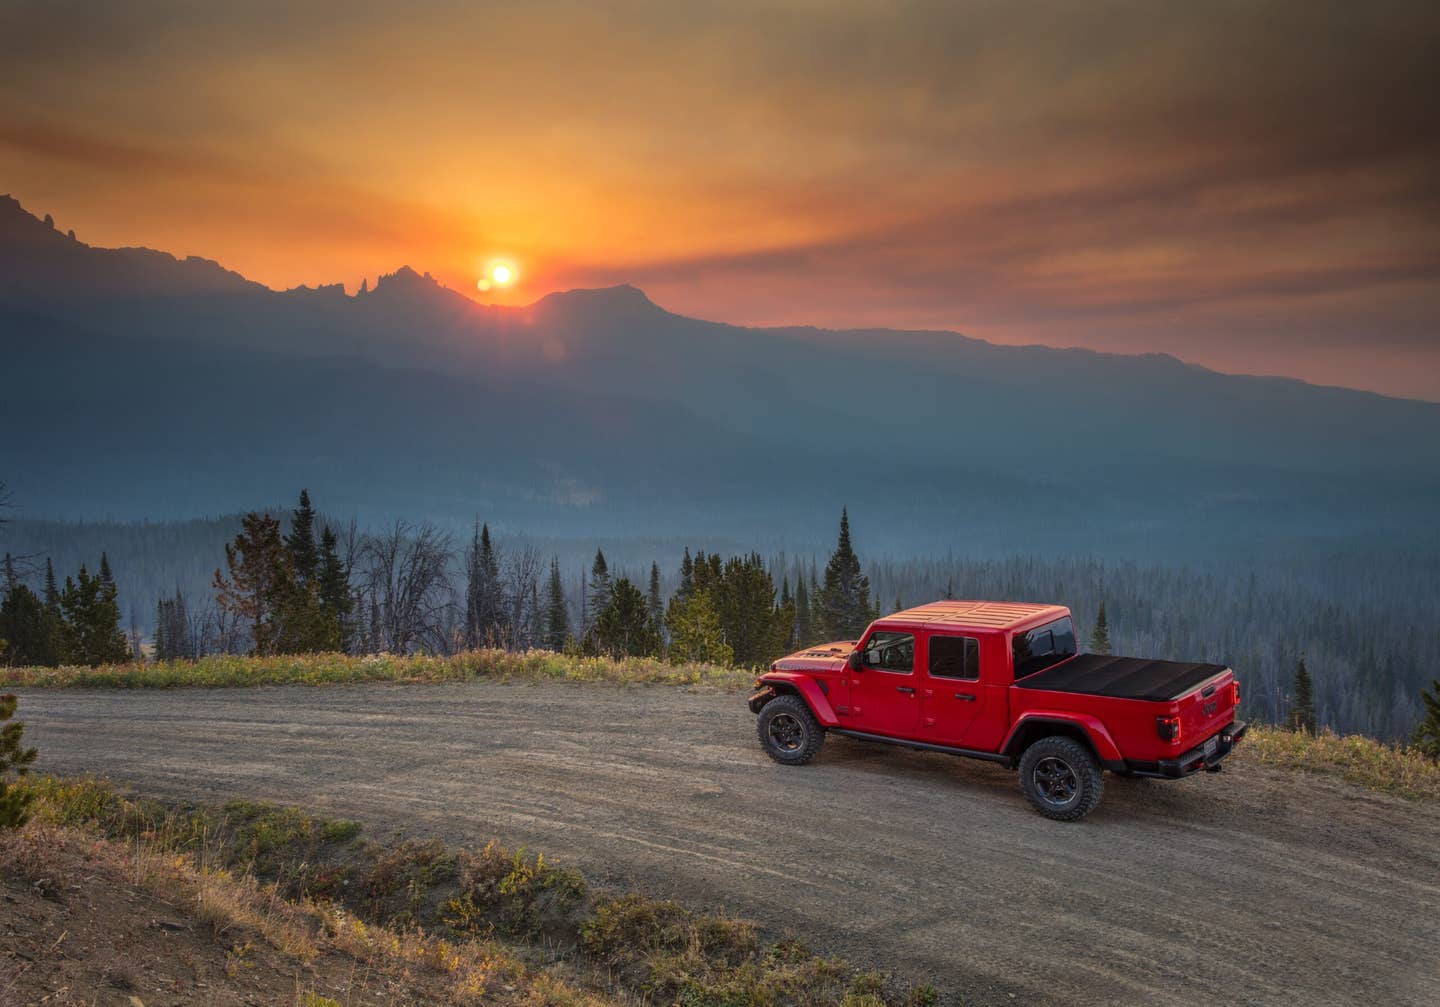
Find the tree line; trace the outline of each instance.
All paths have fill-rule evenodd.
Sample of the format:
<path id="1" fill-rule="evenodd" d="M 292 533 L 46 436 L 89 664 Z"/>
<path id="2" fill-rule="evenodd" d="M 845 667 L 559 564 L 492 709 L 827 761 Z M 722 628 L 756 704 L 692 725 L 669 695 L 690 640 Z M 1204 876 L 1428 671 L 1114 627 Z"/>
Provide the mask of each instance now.
<path id="1" fill-rule="evenodd" d="M 428 523 L 394 522 L 373 533 L 319 518 L 306 495 L 289 515 L 255 513 L 239 518 L 209 592 L 172 590 L 154 600 L 151 657 L 193 658 L 216 652 L 448 652 L 481 646 L 552 649 L 594 654 L 639 654 L 757 666 L 791 650 L 826 640 L 854 638 L 878 612 L 943 597 L 991 597 L 1068 604 L 1092 650 L 1229 664 L 1242 682 L 1246 717 L 1396 740 L 1410 737 L 1429 711 L 1422 694 L 1440 660 L 1440 626 L 1432 617 L 1437 598 L 1433 556 L 1376 556 L 1307 555 L 1240 574 L 1062 556 L 872 558 L 862 566 L 852 547 L 847 513 L 828 561 L 754 552 L 726 555 L 693 546 L 668 570 L 655 561 L 618 569 L 597 549 L 582 578 L 562 576 L 560 560 L 521 540 L 502 547 L 482 522 L 460 539 Z M 86 663 L 121 659 L 121 640 L 135 653 L 143 641 L 133 601 L 124 633 L 108 556 L 95 576 L 83 571 L 66 590 L 54 585 L 54 570 L 15 558 L 0 581 L 0 638 L 13 640 L 0 660 L 9 663 Z M 164 567 L 170 560 L 146 552 L 142 561 Z"/>

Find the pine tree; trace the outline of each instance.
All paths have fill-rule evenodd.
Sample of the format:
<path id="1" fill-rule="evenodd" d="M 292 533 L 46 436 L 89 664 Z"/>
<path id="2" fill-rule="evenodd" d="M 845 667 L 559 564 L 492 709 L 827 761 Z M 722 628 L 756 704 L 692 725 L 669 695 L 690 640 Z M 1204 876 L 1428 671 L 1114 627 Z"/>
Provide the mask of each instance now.
<path id="1" fill-rule="evenodd" d="M 795 648 L 802 648 L 810 645 L 814 639 L 810 601 L 810 594 L 806 585 L 806 578 L 803 572 L 798 577 L 795 597 L 796 613 L 796 637 L 794 643 Z"/>
<path id="2" fill-rule="evenodd" d="M 1429 692 L 1422 689 L 1421 693 L 1424 715 L 1415 730 L 1412 737 L 1413 745 L 1419 752 L 1433 760 L 1440 760 L 1440 679 L 1434 679 Z"/>
<path id="3" fill-rule="evenodd" d="M 545 646 L 552 651 L 559 652 L 563 651 L 570 633 L 569 614 L 557 557 L 552 557 L 544 628 Z"/>
<path id="4" fill-rule="evenodd" d="M 213 581 L 219 608 L 234 615 L 250 628 L 254 653 L 262 656 L 290 652 L 292 627 L 285 622 L 293 611 L 292 602 L 297 589 L 291 553 L 281 538 L 279 520 L 269 515 L 250 512 L 242 518 L 242 529 L 235 541 L 225 545 L 226 564 L 230 575 L 228 581 L 217 568 Z"/>
<path id="5" fill-rule="evenodd" d="M 860 563 L 852 548 L 847 509 L 843 508 L 837 546 L 827 565 L 819 602 L 819 618 L 824 635 L 829 639 L 857 639 L 871 620 L 872 612 L 869 597 L 869 581 L 862 571 Z"/>
<path id="6" fill-rule="evenodd" d="M 284 540 L 290 553 L 296 581 L 301 587 L 308 587 L 316 581 L 320 565 L 320 556 L 315 537 L 315 514 L 307 489 L 302 489 L 297 507 L 291 516 L 291 530 Z"/>
<path id="7" fill-rule="evenodd" d="M 52 666 L 64 664 L 70 661 L 71 646 L 69 628 L 65 623 L 61 609 L 60 591 L 57 584 L 52 561 L 47 556 L 44 594 L 46 645 L 46 652 L 49 657 L 48 663 Z"/>
<path id="8" fill-rule="evenodd" d="M 23 722 L 12 720 L 19 702 L 14 694 L 0 695 L 0 829 L 18 829 L 29 821 L 30 807 L 35 798 L 35 792 L 15 785 L 27 773 L 37 754 L 34 748 L 22 749 Z"/>
<path id="9" fill-rule="evenodd" d="M 707 591 L 692 589 L 688 594 L 682 595 L 678 593 L 671 599 L 666 618 L 666 625 L 670 635 L 669 660 L 674 663 L 705 663 L 727 665 L 733 664 L 733 652 L 724 639 L 718 616 L 712 606 Z"/>
<path id="10" fill-rule="evenodd" d="M 327 525 L 322 532 L 319 569 L 317 579 L 317 591 L 321 620 L 321 633 L 317 642 L 326 650 L 349 652 L 354 642 L 354 627 L 353 623 L 354 601 L 347 568 L 339 554 L 338 537 L 332 528 Z"/>
<path id="11" fill-rule="evenodd" d="M 1317 726 L 1313 697 L 1313 684 L 1302 655 L 1295 672 L 1294 679 L 1294 695 L 1292 713 L 1292 724 L 1295 730 L 1309 734 L 1315 734 Z"/>
<path id="12" fill-rule="evenodd" d="M 1108 629 L 1108 623 L 1105 604 L 1102 598 L 1099 606 L 1098 613 L 1089 648 L 1092 653 L 1103 655 L 1108 655 L 1111 651 L 1111 644 Z"/>
<path id="13" fill-rule="evenodd" d="M 602 551 L 598 549 L 593 562 L 589 582 L 589 588 L 585 618 L 587 631 L 594 629 L 600 614 L 610 605 L 612 588 L 608 565 Z"/>
<path id="14" fill-rule="evenodd" d="M 953 576 L 947 579 L 947 585 L 945 590 L 944 597 L 947 600 L 954 600 L 954 593 Z"/>
<path id="15" fill-rule="evenodd" d="M 682 598 L 687 597 L 694 588 L 694 563 L 689 548 L 685 547 L 680 569 L 680 582 L 676 595 Z"/>
<path id="16" fill-rule="evenodd" d="M 60 609 L 69 640 L 67 659 L 75 663 L 96 666 L 101 664 L 125 662 L 130 656 L 130 645 L 120 625 L 120 613 L 114 581 L 106 555 L 102 553 L 100 573 L 92 577 L 83 563 L 75 580 L 67 577 L 65 587 L 60 594 Z"/>
<path id="17" fill-rule="evenodd" d="M 663 639 L 664 608 L 661 593 L 660 576 L 658 568 L 658 563 L 652 562 L 647 600 L 651 628 L 657 639 Z"/>
<path id="18" fill-rule="evenodd" d="M 27 585 L 17 579 L 7 578 L 11 585 L 0 598 L 0 640 L 6 641 L 6 647 L 0 654 L 0 661 L 17 666 L 33 665 L 54 666 L 58 661 L 52 649 L 43 602 Z"/>
<path id="19" fill-rule="evenodd" d="M 609 588 L 610 602 L 598 615 L 593 630 L 594 647 L 601 653 L 616 657 L 653 655 L 659 648 L 659 639 L 651 627 L 646 597 L 628 578 L 620 577 Z"/>
<path id="20" fill-rule="evenodd" d="M 499 558 L 486 524 L 479 525 L 466 552 L 467 585 L 466 592 L 466 624 L 464 628 L 466 646 L 472 649 L 487 646 L 501 646 L 507 641 L 504 594 L 501 582 Z"/>

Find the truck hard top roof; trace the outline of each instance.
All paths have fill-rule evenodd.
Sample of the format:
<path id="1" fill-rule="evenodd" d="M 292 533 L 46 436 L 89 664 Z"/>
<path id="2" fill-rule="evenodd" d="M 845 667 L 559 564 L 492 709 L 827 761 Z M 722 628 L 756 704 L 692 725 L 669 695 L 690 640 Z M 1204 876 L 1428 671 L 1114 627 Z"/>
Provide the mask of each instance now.
<path id="1" fill-rule="evenodd" d="M 915 607 L 886 616 L 880 621 L 924 626 L 928 628 L 953 628 L 959 626 L 1010 631 L 1021 626 L 1042 623 L 1069 615 L 1068 610 L 1062 606 L 1043 604 L 966 600 L 942 600 Z"/>

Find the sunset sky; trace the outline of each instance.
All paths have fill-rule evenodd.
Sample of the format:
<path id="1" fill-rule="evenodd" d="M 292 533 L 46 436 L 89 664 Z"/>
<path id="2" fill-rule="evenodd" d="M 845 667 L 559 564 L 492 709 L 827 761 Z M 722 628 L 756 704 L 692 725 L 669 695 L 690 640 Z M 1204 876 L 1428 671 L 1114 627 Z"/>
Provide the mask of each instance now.
<path id="1" fill-rule="evenodd" d="M 851 3 L 846 1 L 605 3 L 95 4 L 10 1 L 0 7 L 0 189 L 94 245 L 142 245 L 208 257 L 272 286 L 360 281 L 407 263 L 477 297 L 523 303 L 554 289 L 633 282 L 672 311 L 730 322 L 949 328 L 992 340 L 1167 353 L 1229 371 L 1277 373 L 1440 401 L 1440 7 L 1432 2 Z M 500 293 L 475 289 L 486 263 L 513 261 L 520 281 Z"/>

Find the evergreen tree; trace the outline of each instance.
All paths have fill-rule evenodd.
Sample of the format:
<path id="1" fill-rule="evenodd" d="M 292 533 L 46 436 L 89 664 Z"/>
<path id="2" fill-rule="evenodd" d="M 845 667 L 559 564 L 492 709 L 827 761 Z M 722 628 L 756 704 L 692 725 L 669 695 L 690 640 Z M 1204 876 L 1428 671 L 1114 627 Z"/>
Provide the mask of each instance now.
<path id="1" fill-rule="evenodd" d="M 743 667 L 753 667 L 773 660 L 778 646 L 776 630 L 775 591 L 772 579 L 760 554 L 753 553 L 744 557 L 733 557 L 723 565 L 718 576 L 706 576 L 707 587 L 726 642 L 732 649 L 734 662 Z"/>
<path id="2" fill-rule="evenodd" d="M 688 547 L 685 547 L 680 569 L 680 583 L 676 594 L 681 598 L 687 597 L 694 588 L 694 564 Z"/>
<path id="3" fill-rule="evenodd" d="M 601 653 L 614 657 L 653 655 L 658 650 L 660 640 L 651 627 L 646 599 L 637 586 L 622 576 L 610 588 L 610 603 L 598 614 L 593 630 L 594 647 Z"/>
<path id="4" fill-rule="evenodd" d="M 1111 645 L 1108 628 L 1108 623 L 1105 604 L 1102 598 L 1099 607 L 1097 617 L 1090 643 L 1090 651 L 1095 654 L 1108 655 L 1111 651 Z"/>
<path id="5" fill-rule="evenodd" d="M 795 597 L 796 613 L 796 636 L 793 644 L 797 649 L 809 646 L 814 640 L 814 635 L 810 602 L 810 594 L 807 588 L 805 575 L 802 571 L 798 578 Z"/>
<path id="6" fill-rule="evenodd" d="M 320 569 L 320 555 L 315 536 L 315 523 L 316 517 L 307 489 L 301 489 L 299 504 L 292 514 L 290 532 L 284 540 L 290 553 L 296 582 L 300 587 L 308 587 L 315 583 Z"/>
<path id="7" fill-rule="evenodd" d="M 664 608 L 661 593 L 660 576 L 657 563 L 652 562 L 647 600 L 650 625 L 657 639 L 663 639 Z"/>
<path id="8" fill-rule="evenodd" d="M 48 629 L 45 608 L 40 598 L 24 583 L 7 577 L 10 586 L 0 598 L 0 640 L 6 641 L 6 647 L 0 654 L 0 661 L 17 666 L 33 665 L 54 666 L 58 663 L 58 656 L 54 654 Z"/>
<path id="9" fill-rule="evenodd" d="M 1292 726 L 1298 731 L 1310 734 L 1315 734 L 1317 725 L 1313 699 L 1313 684 L 1302 656 L 1294 674 L 1294 694 L 1292 714 Z"/>
<path id="10" fill-rule="evenodd" d="M 827 565 L 819 601 L 819 618 L 822 630 L 827 639 L 857 639 L 873 617 L 869 597 L 869 582 L 851 545 L 847 508 L 843 508 L 837 546 Z"/>
<path id="11" fill-rule="evenodd" d="M 27 773 L 37 754 L 34 748 L 21 748 L 24 722 L 12 721 L 18 701 L 14 694 L 0 695 L 0 829 L 18 829 L 28 821 L 35 792 L 15 785 Z"/>
<path id="12" fill-rule="evenodd" d="M 569 614 L 557 557 L 552 557 L 544 629 L 544 641 L 547 648 L 556 652 L 563 651 L 570 633 Z"/>
<path id="13" fill-rule="evenodd" d="M 46 578 L 44 591 L 45 627 L 47 642 L 46 651 L 50 658 L 50 665 L 69 664 L 71 649 L 69 628 L 65 622 L 61 608 L 61 598 L 55 575 L 52 561 L 47 556 L 46 565 Z"/>
<path id="14" fill-rule="evenodd" d="M 954 595 L 953 576 L 947 579 L 947 585 L 945 590 L 944 597 L 947 600 L 954 600 Z"/>
<path id="15" fill-rule="evenodd" d="M 718 616 L 710 602 L 708 592 L 694 589 L 690 590 L 685 596 L 678 593 L 671 599 L 666 618 L 666 625 L 670 635 L 669 658 L 673 663 L 705 663 L 727 665 L 733 664 L 733 652 L 724 639 Z"/>
<path id="16" fill-rule="evenodd" d="M 611 580 L 607 563 L 602 551 L 598 549 L 593 562 L 589 582 L 589 588 L 585 615 L 586 631 L 593 629 L 598 620 L 600 613 L 608 607 L 611 601 Z"/>
<path id="17" fill-rule="evenodd" d="M 1411 738 L 1416 749 L 1433 760 L 1440 760 L 1440 679 L 1434 679 L 1429 691 L 1421 690 L 1423 709 L 1422 718 Z"/>
<path id="18" fill-rule="evenodd" d="M 466 553 L 467 574 L 465 644 L 470 649 L 488 646 L 502 646 L 506 641 L 504 592 L 500 572 L 500 561 L 486 524 L 479 526 Z"/>
<path id="19" fill-rule="evenodd" d="M 216 569 L 213 581 L 219 608 L 234 615 L 249 627 L 254 652 L 262 656 L 290 652 L 293 627 L 286 623 L 293 610 L 293 599 L 297 589 L 291 553 L 282 540 L 278 518 L 250 511 L 242 520 L 242 530 L 233 543 L 226 543 L 225 551 L 229 580 Z"/>
<path id="20" fill-rule="evenodd" d="M 317 579 L 317 591 L 321 622 L 320 638 L 316 641 L 322 649 L 349 652 L 354 644 L 355 629 L 353 624 L 354 598 L 351 588 L 349 572 L 339 554 L 337 534 L 327 525 L 321 534 L 320 561 Z"/>
<path id="21" fill-rule="evenodd" d="M 83 563 L 76 580 L 68 578 L 60 597 L 62 617 L 67 626 L 71 649 L 66 659 L 90 666 L 127 661 L 130 656 L 130 646 L 120 625 L 120 614 L 114 581 L 106 555 L 102 553 L 100 573 L 92 577 Z"/>

